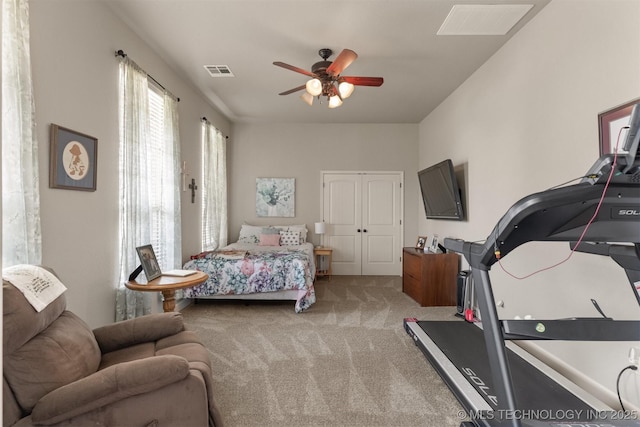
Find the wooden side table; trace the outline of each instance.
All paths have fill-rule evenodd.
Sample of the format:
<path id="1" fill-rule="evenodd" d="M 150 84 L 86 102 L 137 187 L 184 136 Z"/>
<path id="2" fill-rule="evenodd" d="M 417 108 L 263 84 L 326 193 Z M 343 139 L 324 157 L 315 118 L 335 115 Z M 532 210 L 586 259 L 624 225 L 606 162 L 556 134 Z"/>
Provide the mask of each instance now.
<path id="1" fill-rule="evenodd" d="M 316 258 L 316 277 L 323 277 L 328 276 L 331 281 L 332 271 L 331 267 L 332 259 L 332 249 L 325 247 L 315 247 L 314 250 L 314 254 Z M 326 257 L 327 264 L 326 268 L 321 269 L 320 266 L 321 257 Z"/>
<path id="2" fill-rule="evenodd" d="M 164 312 L 172 312 L 175 308 L 175 290 L 195 286 L 203 283 L 208 279 L 208 275 L 200 270 L 195 273 L 185 277 L 167 276 L 161 276 L 147 283 L 140 283 L 135 280 L 125 282 L 125 286 L 129 289 L 137 291 L 160 291 L 163 296 L 163 308 Z"/>

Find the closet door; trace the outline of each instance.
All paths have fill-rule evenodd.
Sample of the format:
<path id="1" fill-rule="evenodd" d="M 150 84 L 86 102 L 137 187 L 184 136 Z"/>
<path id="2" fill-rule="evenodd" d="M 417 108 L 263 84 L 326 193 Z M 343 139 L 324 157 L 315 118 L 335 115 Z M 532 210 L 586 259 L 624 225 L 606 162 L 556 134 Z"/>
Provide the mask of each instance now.
<path id="1" fill-rule="evenodd" d="M 327 225 L 327 232 L 324 237 L 325 245 L 333 248 L 332 267 L 334 275 L 401 275 L 401 228 L 402 202 L 401 173 L 344 173 L 332 172 L 323 174 L 323 218 Z"/>
<path id="2" fill-rule="evenodd" d="M 402 245 L 400 240 L 401 220 L 401 183 L 399 174 L 366 174 L 362 177 L 362 275 L 401 275 L 401 249 Z"/>
<path id="3" fill-rule="evenodd" d="M 361 275 L 362 248 L 361 244 L 362 226 L 361 228 L 362 212 L 361 179 L 360 175 L 351 173 L 332 173 L 324 175 L 323 187 L 323 215 L 324 221 L 327 225 L 327 232 L 324 237 L 324 245 L 333 248 L 332 261 L 332 270 L 334 275 Z"/>

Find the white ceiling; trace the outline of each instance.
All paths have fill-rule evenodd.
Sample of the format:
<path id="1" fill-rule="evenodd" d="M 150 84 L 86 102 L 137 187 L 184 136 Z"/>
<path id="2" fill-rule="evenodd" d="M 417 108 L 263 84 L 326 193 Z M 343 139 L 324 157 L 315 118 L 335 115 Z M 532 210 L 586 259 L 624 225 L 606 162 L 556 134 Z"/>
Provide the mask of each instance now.
<path id="1" fill-rule="evenodd" d="M 103 0 L 179 74 L 200 90 L 207 99 L 234 122 L 364 123 L 418 123 L 463 82 L 551 0 L 292 0 Z M 283 96 L 277 94 L 304 84 L 309 77 L 272 65 L 275 60 L 308 70 L 321 59 L 317 51 L 327 47 L 334 51 L 331 61 L 344 47 L 354 50 L 359 56 L 342 74 L 383 77 L 385 83 L 380 87 L 358 87 L 340 108 L 328 109 L 326 101 L 309 106 L 300 99 L 301 92 Z M 455 4 L 530 4 L 534 7 L 505 35 L 435 35 Z M 228 65 L 235 77 L 212 78 L 204 65 Z M 126 53 L 128 46 L 120 46 Z"/>

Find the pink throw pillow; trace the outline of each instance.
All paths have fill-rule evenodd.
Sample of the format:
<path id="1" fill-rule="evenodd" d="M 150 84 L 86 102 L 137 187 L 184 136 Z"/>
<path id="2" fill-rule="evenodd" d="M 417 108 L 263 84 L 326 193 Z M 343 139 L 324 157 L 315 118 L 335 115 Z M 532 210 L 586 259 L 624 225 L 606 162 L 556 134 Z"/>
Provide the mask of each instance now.
<path id="1" fill-rule="evenodd" d="M 260 237 L 259 245 L 262 246 L 280 246 L 280 235 L 278 234 L 260 234 L 259 239 Z"/>

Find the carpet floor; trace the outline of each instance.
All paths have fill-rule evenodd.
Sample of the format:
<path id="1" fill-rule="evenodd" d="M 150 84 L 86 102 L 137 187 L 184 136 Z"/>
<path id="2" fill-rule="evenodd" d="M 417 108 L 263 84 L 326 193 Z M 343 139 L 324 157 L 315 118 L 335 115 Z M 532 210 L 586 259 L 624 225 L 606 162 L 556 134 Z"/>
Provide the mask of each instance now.
<path id="1" fill-rule="evenodd" d="M 421 307 L 402 291 L 402 277 L 374 276 L 334 276 L 331 281 L 326 279 L 315 281 L 317 302 L 303 313 L 295 314 L 293 301 L 271 302 L 207 301 L 186 307 L 182 312 L 188 328 L 196 331 L 209 350 L 213 366 L 214 394 L 225 426 L 426 426 L 449 427 L 459 426 L 462 408 L 403 328 L 403 318 L 415 317 L 421 320 L 454 320 L 455 307 Z"/>

